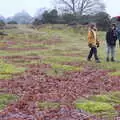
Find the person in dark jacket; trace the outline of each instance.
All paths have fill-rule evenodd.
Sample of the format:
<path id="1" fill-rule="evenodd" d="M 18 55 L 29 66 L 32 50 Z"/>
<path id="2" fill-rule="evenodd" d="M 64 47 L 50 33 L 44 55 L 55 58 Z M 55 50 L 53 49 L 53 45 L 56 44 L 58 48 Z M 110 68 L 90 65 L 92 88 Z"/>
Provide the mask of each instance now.
<path id="1" fill-rule="evenodd" d="M 109 58 L 110 56 L 111 53 L 111 61 L 114 62 L 115 60 L 115 50 L 117 37 L 116 30 L 116 25 L 114 24 L 112 24 L 110 29 L 107 31 L 106 36 L 107 50 L 107 58 L 106 59 L 108 63 L 110 60 Z"/>

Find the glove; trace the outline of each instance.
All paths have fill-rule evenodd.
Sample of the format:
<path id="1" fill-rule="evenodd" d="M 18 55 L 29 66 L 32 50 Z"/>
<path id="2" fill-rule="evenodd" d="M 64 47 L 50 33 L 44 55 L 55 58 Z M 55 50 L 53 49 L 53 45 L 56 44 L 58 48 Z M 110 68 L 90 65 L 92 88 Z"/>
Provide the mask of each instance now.
<path id="1" fill-rule="evenodd" d="M 96 43 L 97 48 L 100 47 L 100 43 L 98 39 Z"/>
<path id="2" fill-rule="evenodd" d="M 97 48 L 101 46 L 100 45 L 98 41 L 97 44 L 96 42 Z"/>
<path id="3" fill-rule="evenodd" d="M 90 47 L 88 48 L 92 48 L 93 45 L 91 43 L 87 45 Z"/>

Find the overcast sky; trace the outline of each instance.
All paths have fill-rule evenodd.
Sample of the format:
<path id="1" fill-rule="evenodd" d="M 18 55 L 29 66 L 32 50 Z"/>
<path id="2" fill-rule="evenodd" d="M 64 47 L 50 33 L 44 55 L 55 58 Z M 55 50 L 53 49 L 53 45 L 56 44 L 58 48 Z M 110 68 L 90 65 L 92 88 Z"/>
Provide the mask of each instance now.
<path id="1" fill-rule="evenodd" d="M 50 1 L 54 1 L 52 0 L 0 0 L 0 15 L 2 15 L 6 17 L 14 15 L 14 14 L 23 10 L 25 10 L 33 16 L 39 7 L 40 8 L 51 8 L 51 7 L 53 3 Z M 112 16 L 120 15 L 120 0 L 104 0 L 107 8 L 107 12 Z"/>

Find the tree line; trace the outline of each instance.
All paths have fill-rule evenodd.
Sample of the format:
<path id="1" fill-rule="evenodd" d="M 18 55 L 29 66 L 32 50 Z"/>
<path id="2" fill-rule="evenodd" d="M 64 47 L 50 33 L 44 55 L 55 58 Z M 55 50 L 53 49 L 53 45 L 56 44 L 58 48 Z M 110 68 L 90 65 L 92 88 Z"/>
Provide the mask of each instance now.
<path id="1" fill-rule="evenodd" d="M 15 14 L 15 16 L 7 18 L 6 22 L 5 20 L 4 22 L 3 17 L 0 21 L 0 26 L 4 26 L 6 24 L 4 23 L 13 24 L 30 24 L 32 23 L 33 25 L 48 24 L 65 24 L 72 25 L 79 24 L 86 25 L 92 22 L 96 23 L 98 28 L 102 30 L 107 30 L 110 25 L 111 21 L 116 22 L 116 19 L 114 18 L 111 19 L 110 15 L 106 12 L 105 4 L 104 4 L 103 0 L 53 0 L 53 1 L 55 4 L 55 9 L 48 10 L 44 9 L 45 10 L 40 9 L 40 12 L 38 9 L 37 13 L 38 15 L 31 17 L 27 12 L 23 11 L 19 13 Z"/>
<path id="2" fill-rule="evenodd" d="M 49 23 L 52 24 L 70 24 L 68 25 L 80 24 L 85 25 L 91 22 L 93 22 L 97 24 L 98 28 L 102 30 L 106 30 L 109 26 L 111 22 L 110 14 L 106 13 L 104 1 L 103 3 L 102 0 L 53 0 L 56 1 L 56 9 L 48 10 L 44 11 L 44 14 L 43 12 L 42 16 L 43 17 L 39 16 L 34 20 L 33 25 L 37 25 Z"/>
<path id="3" fill-rule="evenodd" d="M 33 25 L 48 24 L 64 24 L 73 25 L 77 24 L 86 25 L 92 22 L 96 23 L 99 29 L 104 30 L 106 30 L 109 26 L 111 22 L 111 18 L 110 18 L 109 14 L 108 14 L 105 12 L 100 12 L 93 15 L 82 15 L 82 16 L 75 14 L 77 15 L 70 13 L 58 14 L 58 11 L 55 9 L 54 9 L 50 11 L 46 11 L 42 14 L 42 18 L 40 20 L 39 17 L 34 20 Z"/>

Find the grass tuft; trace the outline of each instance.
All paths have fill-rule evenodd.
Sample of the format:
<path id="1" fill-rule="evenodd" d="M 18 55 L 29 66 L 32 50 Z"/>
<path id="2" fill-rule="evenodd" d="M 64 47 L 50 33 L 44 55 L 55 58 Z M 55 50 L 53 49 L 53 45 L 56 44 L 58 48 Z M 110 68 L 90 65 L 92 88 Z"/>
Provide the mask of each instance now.
<path id="1" fill-rule="evenodd" d="M 8 64 L 1 60 L 0 63 L 0 79 L 8 78 L 13 74 L 20 73 L 25 71 L 25 68 L 22 67 L 16 68 L 17 67 L 11 64 Z"/>
<path id="2" fill-rule="evenodd" d="M 56 109 L 60 107 L 60 104 L 59 103 L 49 102 L 39 102 L 38 105 L 40 109 Z"/>
<path id="3" fill-rule="evenodd" d="M 111 104 L 102 102 L 91 101 L 87 101 L 87 100 L 83 102 L 79 102 L 75 104 L 75 105 L 77 109 L 81 109 L 85 111 L 90 113 L 94 113 L 95 115 L 95 113 L 106 112 L 115 112 L 115 110 Z"/>
<path id="4" fill-rule="evenodd" d="M 4 109 L 6 106 L 6 105 L 15 100 L 17 100 L 18 97 L 14 95 L 8 94 L 0 94 L 0 110 Z"/>

